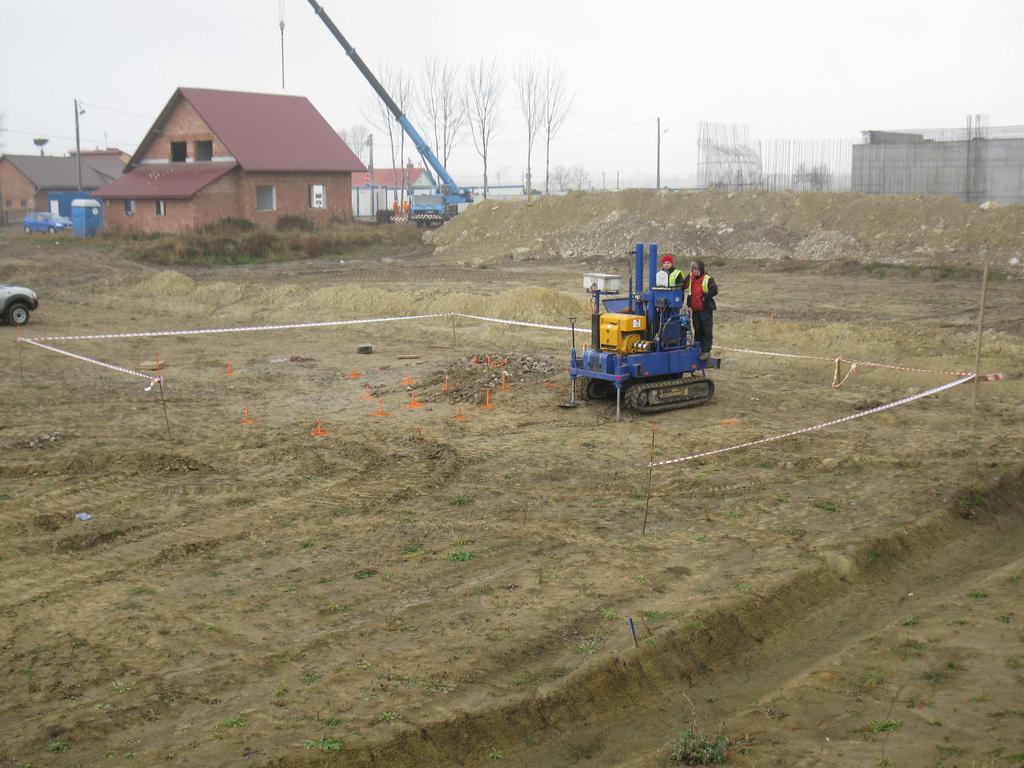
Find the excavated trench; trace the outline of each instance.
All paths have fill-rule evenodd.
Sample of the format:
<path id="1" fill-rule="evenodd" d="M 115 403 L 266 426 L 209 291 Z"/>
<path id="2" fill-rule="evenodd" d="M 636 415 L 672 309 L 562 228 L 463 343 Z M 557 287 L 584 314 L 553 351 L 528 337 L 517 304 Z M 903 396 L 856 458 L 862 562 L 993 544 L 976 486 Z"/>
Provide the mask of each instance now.
<path id="1" fill-rule="evenodd" d="M 567 679 L 559 688 L 539 697 L 430 724 L 381 743 L 357 746 L 336 755 L 291 755 L 268 763 L 275 768 L 294 768 L 325 765 L 406 767 L 421 766 L 483 766 L 499 755 L 503 764 L 529 766 L 651 766 L 664 764 L 665 744 L 684 722 L 720 723 L 771 693 L 788 680 L 890 622 L 909 584 L 927 583 L 932 592 L 971 582 L 1018 559 L 1024 545 L 1024 472 L 1017 471 L 984 488 L 962 489 L 945 508 L 925 515 L 914 526 L 894 531 L 886 538 L 865 541 L 848 552 L 799 571 L 758 596 L 739 599 L 665 632 L 654 647 L 642 645 L 628 654 L 598 662 Z M 969 510 L 964 507 L 963 498 L 973 499 Z"/>

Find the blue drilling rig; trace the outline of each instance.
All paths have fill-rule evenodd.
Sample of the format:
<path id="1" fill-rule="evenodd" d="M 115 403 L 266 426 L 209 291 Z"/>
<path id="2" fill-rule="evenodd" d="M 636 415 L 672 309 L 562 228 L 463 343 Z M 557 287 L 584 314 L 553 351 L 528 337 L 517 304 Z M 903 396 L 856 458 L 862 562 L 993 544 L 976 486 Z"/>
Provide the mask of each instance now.
<path id="1" fill-rule="evenodd" d="M 690 341 L 690 321 L 681 287 L 668 287 L 668 273 L 658 271 L 658 244 L 650 244 L 647 252 L 648 284 L 644 290 L 644 243 L 637 243 L 635 254 L 635 286 L 631 275 L 627 297 L 619 297 L 618 275 L 588 275 L 583 281 L 593 300 L 590 343 L 577 352 L 574 332 L 569 369 L 573 405 L 579 400 L 616 399 L 616 419 L 620 418 L 622 405 L 637 413 L 648 414 L 702 405 L 714 395 L 714 384 L 706 375 L 706 369 L 721 367 L 718 358 L 701 359 L 701 345 Z"/>

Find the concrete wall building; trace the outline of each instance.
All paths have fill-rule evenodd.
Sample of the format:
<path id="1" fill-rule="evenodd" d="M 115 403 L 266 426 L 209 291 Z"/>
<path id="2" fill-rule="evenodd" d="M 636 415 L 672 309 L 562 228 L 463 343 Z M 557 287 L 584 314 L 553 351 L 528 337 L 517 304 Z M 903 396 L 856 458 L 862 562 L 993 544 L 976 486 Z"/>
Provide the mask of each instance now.
<path id="1" fill-rule="evenodd" d="M 1001 204 L 1024 204 L 1024 128 L 985 128 L 970 136 L 967 131 L 906 132 L 896 131 L 868 131 L 863 134 L 863 143 L 853 146 L 852 191 L 873 194 L 918 194 L 930 196 L 951 196 L 973 204 L 991 201 Z"/>
<path id="2" fill-rule="evenodd" d="M 352 175 L 366 171 L 364 166 L 305 97 L 187 88 L 178 88 L 137 149 L 120 179 L 97 190 L 96 196 L 103 199 L 105 228 L 115 231 L 174 232 L 196 228 L 227 218 L 244 218 L 263 226 L 273 226 L 283 216 L 298 216 L 322 226 L 334 219 L 351 221 Z"/>

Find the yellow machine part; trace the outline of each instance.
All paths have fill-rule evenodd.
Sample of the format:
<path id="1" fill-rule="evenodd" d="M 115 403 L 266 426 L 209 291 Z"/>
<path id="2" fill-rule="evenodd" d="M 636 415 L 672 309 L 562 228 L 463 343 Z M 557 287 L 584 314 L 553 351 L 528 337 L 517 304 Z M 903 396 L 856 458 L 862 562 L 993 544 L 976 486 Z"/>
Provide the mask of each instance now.
<path id="1" fill-rule="evenodd" d="M 623 354 L 631 354 L 633 345 L 642 339 L 643 333 L 646 329 L 646 317 L 642 315 L 636 315 L 620 313 L 602 313 L 600 320 L 600 338 L 601 350 Z"/>

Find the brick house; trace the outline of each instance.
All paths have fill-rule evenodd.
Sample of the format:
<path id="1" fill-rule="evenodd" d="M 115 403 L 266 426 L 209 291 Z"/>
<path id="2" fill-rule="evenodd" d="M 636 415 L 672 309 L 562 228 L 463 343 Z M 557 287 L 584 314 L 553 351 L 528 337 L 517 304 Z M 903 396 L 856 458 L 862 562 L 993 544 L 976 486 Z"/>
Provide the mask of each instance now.
<path id="1" fill-rule="evenodd" d="M 298 216 L 324 226 L 333 219 L 352 221 L 351 200 L 352 174 L 361 174 L 367 169 L 305 97 L 178 87 L 146 135 L 120 179 L 97 190 L 95 196 L 104 200 L 104 227 L 112 231 L 175 232 L 200 227 L 229 217 L 252 220 L 261 226 L 273 226 L 281 216 Z"/>
<path id="2" fill-rule="evenodd" d="M 90 193 L 121 176 L 127 158 L 118 149 L 82 151 L 82 189 L 85 194 L 78 194 L 78 167 L 77 156 L 7 155 L 0 156 L 0 223 L 18 223 L 29 211 L 49 211 L 70 216 L 69 202 L 64 197 L 88 197 Z"/>

